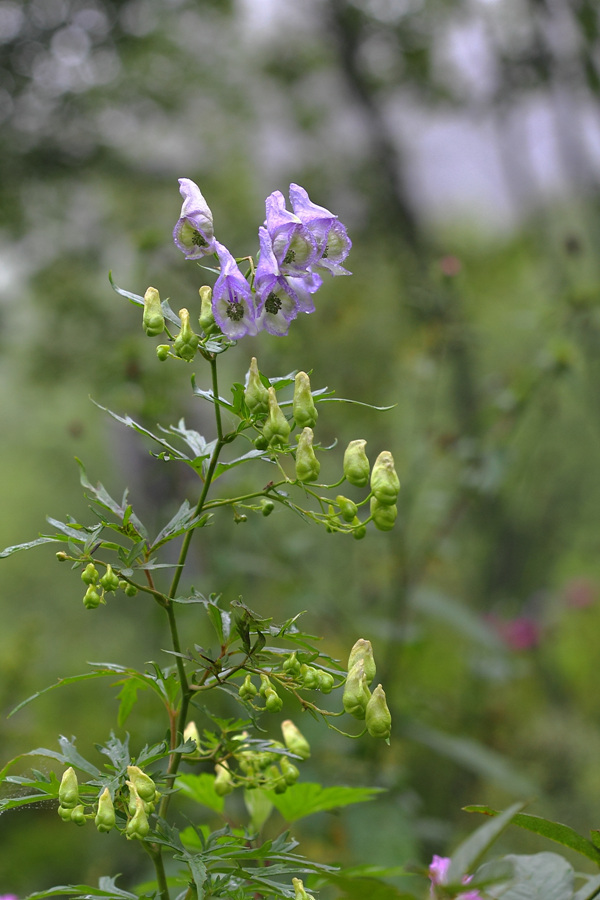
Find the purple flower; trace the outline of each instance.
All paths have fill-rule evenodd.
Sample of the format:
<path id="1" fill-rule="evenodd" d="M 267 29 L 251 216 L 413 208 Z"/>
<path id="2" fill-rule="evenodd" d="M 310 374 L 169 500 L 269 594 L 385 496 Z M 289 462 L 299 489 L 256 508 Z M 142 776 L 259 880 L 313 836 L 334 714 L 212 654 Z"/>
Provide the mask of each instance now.
<path id="1" fill-rule="evenodd" d="M 256 270 L 254 283 L 257 297 L 257 322 L 259 329 L 263 329 L 274 335 L 284 335 L 288 333 L 290 321 L 297 316 L 300 305 L 299 297 L 286 278 L 281 275 L 268 230 L 263 227 L 259 227 L 260 257 Z M 293 279 L 297 281 L 302 279 Z"/>
<path id="2" fill-rule="evenodd" d="M 222 332 L 227 336 L 233 339 L 238 339 L 246 335 L 255 335 L 257 331 L 256 315 L 250 286 L 242 274 L 235 260 L 227 249 L 215 240 L 215 250 L 218 256 L 221 268 L 213 290 L 212 299 L 212 309 L 215 320 Z"/>
<path id="3" fill-rule="evenodd" d="M 287 282 L 296 295 L 298 300 L 298 308 L 300 312 L 310 313 L 314 312 L 315 308 L 311 295 L 319 289 L 323 282 L 321 277 L 317 274 L 312 272 L 307 275 L 300 277 L 288 277 Z"/>
<path id="4" fill-rule="evenodd" d="M 447 884 L 447 877 L 451 862 L 450 858 L 445 858 L 434 855 L 428 871 L 431 882 L 430 894 L 432 898 L 436 898 L 435 886 L 438 885 L 442 886 Z M 457 895 L 456 900 L 481 900 L 481 896 L 478 890 L 474 890 Z M 466 885 L 471 880 L 472 876 L 465 876 L 461 882 Z"/>
<path id="5" fill-rule="evenodd" d="M 215 253 L 215 244 L 212 213 L 197 185 L 189 179 L 180 177 L 179 182 L 181 195 L 184 199 L 179 220 L 176 224 L 173 233 L 173 239 L 176 245 L 185 255 L 186 259 L 196 259 Z"/>
<path id="6" fill-rule="evenodd" d="M 272 243 L 272 250 L 279 267 L 279 272 L 284 275 L 299 276 L 306 274 L 311 264 L 315 262 L 319 255 L 316 240 L 300 218 L 287 210 L 284 198 L 280 191 L 275 191 L 266 198 L 266 227 Z"/>
<path id="7" fill-rule="evenodd" d="M 305 189 L 298 185 L 291 183 L 290 188 L 290 199 L 294 213 L 312 234 L 317 242 L 318 254 L 314 265 L 319 268 L 327 269 L 334 275 L 352 274 L 341 265 L 348 255 L 352 245 L 344 225 L 328 210 L 311 202 Z"/>

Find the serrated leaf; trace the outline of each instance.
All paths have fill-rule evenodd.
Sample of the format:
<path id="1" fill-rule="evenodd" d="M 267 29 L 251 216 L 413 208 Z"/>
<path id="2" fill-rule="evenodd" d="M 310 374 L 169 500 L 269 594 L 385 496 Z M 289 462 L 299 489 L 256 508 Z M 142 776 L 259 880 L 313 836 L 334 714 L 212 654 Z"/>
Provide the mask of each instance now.
<path id="1" fill-rule="evenodd" d="M 600 865 L 600 850 L 590 841 L 568 826 L 548 820 L 544 818 L 527 814 L 519 813 L 513 817 L 512 824 L 545 837 L 564 846 L 568 847 Z M 498 816 L 499 812 L 487 806 L 477 805 L 472 805 L 464 808 L 468 812 L 476 812 L 491 816 Z"/>
<path id="2" fill-rule="evenodd" d="M 273 792 L 268 792 L 271 800 L 286 822 L 291 823 L 315 813 L 350 805 L 371 800 L 385 790 L 381 788 L 347 787 L 342 786 L 324 787 L 317 783 L 311 783 L 299 782 L 289 787 L 284 794 L 277 794 Z"/>
<path id="3" fill-rule="evenodd" d="M 255 458 L 265 457 L 264 451 L 254 448 L 243 455 L 227 462 L 218 462 L 215 468 L 215 473 L 214 477 L 216 478 L 225 472 L 251 459 L 257 459 Z"/>
<path id="4" fill-rule="evenodd" d="M 128 415 L 120 416 L 109 409 L 94 401 L 96 406 L 106 412 L 116 420 L 145 436 L 150 438 L 164 448 L 167 452 L 168 456 L 163 458 L 183 460 L 190 463 L 190 458 L 174 447 L 165 440 L 137 423 Z"/>
<path id="5" fill-rule="evenodd" d="M 171 520 L 163 527 L 150 546 L 149 550 L 155 550 L 162 545 L 187 531 L 197 527 L 201 527 L 208 519 L 207 515 L 198 517 L 195 514 L 195 509 L 191 508 L 189 503 L 186 499 L 181 505 Z"/>
<path id="6" fill-rule="evenodd" d="M 118 717 L 117 721 L 119 726 L 123 726 L 137 701 L 137 694 L 140 689 L 145 689 L 146 685 L 142 684 L 138 681 L 133 679 L 128 679 L 123 685 L 117 697 L 119 701 Z"/>
<path id="7" fill-rule="evenodd" d="M 80 469 L 80 482 L 84 489 L 89 492 L 96 503 L 113 513 L 124 526 L 130 525 L 140 537 L 147 538 L 147 532 L 144 526 L 137 516 L 133 512 L 131 507 L 127 502 L 127 491 L 125 491 L 121 503 L 115 500 L 99 481 L 95 486 L 90 481 L 82 462 L 77 457 L 76 460 Z"/>
<path id="8" fill-rule="evenodd" d="M 116 887 L 113 879 L 107 878 L 101 878 L 99 881 L 100 886 L 98 888 L 84 884 L 76 885 L 62 885 L 28 895 L 26 900 L 44 900 L 44 898 L 60 895 L 72 896 L 81 900 L 97 897 L 107 900 L 138 900 L 137 895 L 128 892 Z"/>
<path id="9" fill-rule="evenodd" d="M 472 871 L 479 863 L 489 848 L 512 821 L 517 813 L 523 808 L 524 803 L 516 803 L 490 821 L 481 826 L 461 843 L 453 854 L 447 877 L 448 884 L 458 884 L 462 882 L 463 877 Z"/>
<path id="10" fill-rule="evenodd" d="M 176 786 L 183 794 L 196 802 L 217 812 L 222 813 L 224 808 L 224 798 L 218 795 L 214 789 L 215 776 L 207 773 L 197 774 L 184 774 L 177 777 Z"/>

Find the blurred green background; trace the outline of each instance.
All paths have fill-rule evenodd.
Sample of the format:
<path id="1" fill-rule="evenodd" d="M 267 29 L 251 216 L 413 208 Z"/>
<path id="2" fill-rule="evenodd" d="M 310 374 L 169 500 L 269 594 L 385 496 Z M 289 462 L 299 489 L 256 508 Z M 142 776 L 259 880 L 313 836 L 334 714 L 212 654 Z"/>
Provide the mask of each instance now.
<path id="1" fill-rule="evenodd" d="M 159 461 L 88 399 L 152 425 L 186 419 L 196 430 L 210 429 L 210 417 L 189 391 L 190 366 L 158 363 L 135 310 L 110 290 L 107 275 L 139 294 L 151 283 L 177 308 L 196 304 L 200 272 L 170 242 L 179 212 L 178 176 L 197 180 L 215 215 L 217 237 L 237 255 L 256 252 L 265 195 L 294 181 L 342 218 L 352 237 L 351 278 L 329 279 L 317 296 L 317 313 L 294 322 L 288 338 L 246 338 L 225 360 L 226 376 L 241 381 L 253 354 L 267 376 L 311 369 L 313 387 L 334 386 L 338 395 L 396 407 L 387 413 L 329 403 L 319 419 L 320 440 L 367 438 L 370 456 L 391 448 L 403 486 L 396 529 L 355 542 L 278 516 L 237 526 L 224 514 L 196 545 L 194 584 L 279 617 L 305 609 L 307 630 L 325 635 L 327 649 L 342 660 L 358 636 L 371 638 L 395 721 L 392 748 L 349 742 L 305 724 L 316 750 L 304 778 L 387 787 L 385 798 L 356 810 L 307 820 L 301 849 L 321 859 L 355 864 L 421 862 L 448 849 L 475 824 L 459 808 L 472 801 L 505 806 L 515 798 L 537 797 L 531 809 L 585 830 L 598 826 L 600 737 L 595 686 L 600 626 L 598 537 L 600 420 L 600 192 L 600 14 L 593 0 L 254 0 L 0 0 L 0 360 L 2 417 L 0 546 L 20 543 L 45 530 L 44 516 L 87 515 L 74 457 L 118 496 L 128 484 L 135 508 L 158 524 L 197 486 Z M 0 563 L 0 744 L 3 760 L 37 746 L 55 747 L 58 734 L 76 735 L 84 750 L 107 737 L 116 709 L 114 688 L 82 686 L 55 692 L 7 720 L 9 710 L 26 696 L 96 659 L 136 665 L 161 656 L 163 623 L 156 612 L 117 602 L 92 614 L 82 608 L 80 580 L 43 547 Z M 116 841 L 62 826 L 52 808 L 5 814 L 0 820 L 0 890 L 18 894 L 69 881 L 91 881 L 104 874 L 144 877 L 144 860 Z M 162 737 L 151 704 L 142 703 L 127 725 L 155 740 Z M 512 849 L 538 848 L 532 837 L 513 836 Z"/>

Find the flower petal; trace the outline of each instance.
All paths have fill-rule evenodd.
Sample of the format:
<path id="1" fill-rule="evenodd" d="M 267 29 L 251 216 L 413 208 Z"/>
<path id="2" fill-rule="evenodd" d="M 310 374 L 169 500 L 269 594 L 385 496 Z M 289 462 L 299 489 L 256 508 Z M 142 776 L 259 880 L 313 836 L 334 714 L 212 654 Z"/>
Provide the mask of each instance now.
<path id="1" fill-rule="evenodd" d="M 212 213 L 199 188 L 194 182 L 186 178 L 179 179 L 180 190 L 183 200 L 180 217 L 173 230 L 173 239 L 176 245 L 185 255 L 187 259 L 197 259 L 215 252 L 215 245 Z"/>
<path id="2" fill-rule="evenodd" d="M 256 312 L 254 306 L 251 289 L 230 252 L 220 242 L 215 241 L 215 248 L 221 264 L 221 270 L 214 287 L 212 297 L 212 309 L 215 320 L 224 334 L 233 339 L 238 339 L 246 335 L 253 335 L 257 333 Z"/>

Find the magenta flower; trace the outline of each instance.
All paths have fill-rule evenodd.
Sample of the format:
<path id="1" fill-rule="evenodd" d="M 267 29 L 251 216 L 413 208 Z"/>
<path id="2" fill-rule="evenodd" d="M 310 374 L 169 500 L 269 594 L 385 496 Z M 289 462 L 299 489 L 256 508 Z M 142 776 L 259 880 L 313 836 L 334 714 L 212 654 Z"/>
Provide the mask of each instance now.
<path id="1" fill-rule="evenodd" d="M 334 275 L 346 275 L 351 273 L 341 265 L 348 255 L 352 245 L 344 225 L 338 221 L 338 217 L 326 209 L 311 202 L 305 189 L 298 185 L 291 183 L 290 188 L 290 199 L 294 213 L 312 234 L 317 242 L 318 254 L 313 266 L 329 270 Z"/>
<path id="2" fill-rule="evenodd" d="M 238 339 L 246 335 L 255 335 L 257 331 L 256 315 L 250 286 L 242 274 L 235 260 L 228 250 L 216 240 L 215 249 L 218 256 L 221 268 L 213 290 L 212 299 L 212 309 L 215 320 L 222 332 L 227 336 L 233 339 Z"/>
<path id="3" fill-rule="evenodd" d="M 274 335 L 287 335 L 291 320 L 297 316 L 300 306 L 298 296 L 285 277 L 281 275 L 268 230 L 263 227 L 259 227 L 260 256 L 255 275 L 255 285 L 257 300 L 257 324 L 259 329 L 263 329 Z"/>
<path id="4" fill-rule="evenodd" d="M 431 882 L 430 894 L 433 899 L 437 896 L 435 889 L 436 884 L 442 886 L 447 884 L 447 877 L 451 862 L 450 858 L 441 857 L 434 855 L 428 871 Z M 481 896 L 478 890 L 473 890 L 457 895 L 456 900 L 481 900 Z M 463 879 L 463 884 L 467 884 L 471 880 L 472 876 L 465 876 Z"/>
<path id="5" fill-rule="evenodd" d="M 266 198 L 266 228 L 271 240 L 273 253 L 279 268 L 279 272 L 283 275 L 299 276 L 307 274 L 309 268 L 316 260 L 319 255 L 316 240 L 300 218 L 286 209 L 285 200 L 281 192 L 275 191 Z"/>
<path id="6" fill-rule="evenodd" d="M 186 259 L 196 259 L 215 253 L 215 244 L 212 213 L 197 185 L 188 178 L 179 178 L 180 194 L 184 197 L 180 217 L 173 230 L 173 239 L 176 245 L 185 255 Z"/>

